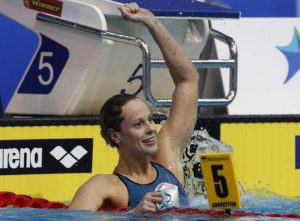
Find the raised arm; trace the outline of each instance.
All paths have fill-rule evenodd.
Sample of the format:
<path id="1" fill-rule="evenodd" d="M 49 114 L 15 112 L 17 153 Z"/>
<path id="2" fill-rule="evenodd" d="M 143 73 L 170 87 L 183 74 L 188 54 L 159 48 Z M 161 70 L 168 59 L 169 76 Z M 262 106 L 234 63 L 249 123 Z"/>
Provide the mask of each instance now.
<path id="1" fill-rule="evenodd" d="M 120 8 L 121 12 L 126 19 L 144 24 L 149 30 L 160 49 L 168 67 L 175 85 L 175 89 L 172 96 L 172 105 L 168 119 L 159 134 L 158 141 L 159 150 L 155 158 L 156 161 L 162 164 L 172 171 L 182 183 L 183 177 L 182 168 L 180 162 L 180 158 L 183 150 L 194 128 L 197 117 L 198 82 L 199 78 L 197 71 L 186 55 L 168 31 L 156 18 L 152 13 L 147 10 L 139 8 L 137 4 L 132 3 Z"/>

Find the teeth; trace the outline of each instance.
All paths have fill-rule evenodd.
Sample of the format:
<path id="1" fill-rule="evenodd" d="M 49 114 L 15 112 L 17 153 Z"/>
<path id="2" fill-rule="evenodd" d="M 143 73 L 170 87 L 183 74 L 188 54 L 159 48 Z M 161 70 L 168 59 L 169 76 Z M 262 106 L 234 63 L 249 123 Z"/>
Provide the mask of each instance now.
<path id="1" fill-rule="evenodd" d="M 150 139 L 145 139 L 144 142 L 151 142 L 155 140 L 152 138 L 148 138 Z"/>

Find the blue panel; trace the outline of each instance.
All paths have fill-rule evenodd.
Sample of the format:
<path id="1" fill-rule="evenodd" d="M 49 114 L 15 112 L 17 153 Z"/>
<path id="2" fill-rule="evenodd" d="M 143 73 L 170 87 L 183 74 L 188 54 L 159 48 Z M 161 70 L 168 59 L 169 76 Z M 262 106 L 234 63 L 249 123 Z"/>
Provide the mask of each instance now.
<path id="1" fill-rule="evenodd" d="M 66 63 L 69 57 L 69 52 L 67 48 L 55 41 L 42 34 L 41 35 L 41 45 L 38 52 L 35 57 L 17 93 L 36 94 L 49 94 L 54 87 L 58 79 L 61 74 Z"/>
<path id="2" fill-rule="evenodd" d="M 139 4 L 140 6 L 149 10 L 153 12 L 157 16 L 185 17 L 201 17 L 222 18 L 240 18 L 240 12 L 227 8 L 219 6 L 215 6 L 197 1 L 193 0 L 136 0 L 135 2 Z M 114 0 L 121 3 L 128 3 L 132 2 L 132 0 Z"/>
<path id="3" fill-rule="evenodd" d="M 237 10 L 241 11 L 242 17 L 296 17 L 297 15 L 297 0 L 253 0 L 249 1 L 237 0 L 226 0 L 227 3 L 232 7 Z"/>
<path id="4" fill-rule="evenodd" d="M 296 148 L 295 152 L 296 158 L 295 156 L 296 160 L 296 169 L 300 169 L 300 136 L 296 136 Z"/>
<path id="5" fill-rule="evenodd" d="M 30 62 L 34 54 L 38 47 L 39 43 L 39 39 L 37 34 L 23 26 L 0 13 L 0 58 L 1 63 L 0 82 L 0 96 L 2 100 L 2 105 L 5 111 L 10 101 Z"/>

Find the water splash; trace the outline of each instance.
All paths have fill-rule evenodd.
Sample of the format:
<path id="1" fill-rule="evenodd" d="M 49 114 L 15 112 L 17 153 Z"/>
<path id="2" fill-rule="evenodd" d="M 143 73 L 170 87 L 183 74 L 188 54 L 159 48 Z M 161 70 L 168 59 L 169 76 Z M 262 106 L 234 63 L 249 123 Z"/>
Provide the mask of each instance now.
<path id="1" fill-rule="evenodd" d="M 288 199 L 278 196 L 275 195 L 266 197 L 260 197 L 256 195 L 247 193 L 241 197 L 242 202 L 243 206 L 243 210 L 248 211 L 259 211 L 262 213 L 277 213 L 282 214 L 291 213 L 295 213 L 299 214 L 300 208 L 300 201 L 295 199 L 294 200 Z"/>
<path id="2" fill-rule="evenodd" d="M 222 142 L 211 137 L 205 129 L 203 129 L 194 131 L 188 144 L 187 145 L 181 160 L 184 168 L 185 184 L 185 188 L 190 198 L 190 206 L 193 207 L 203 209 L 208 209 L 209 207 L 201 169 L 199 154 L 206 153 L 229 152 L 233 152 L 232 147 Z M 278 213 L 282 214 L 289 213 L 294 213 L 299 214 L 300 208 L 300 197 L 291 197 L 287 198 L 271 192 L 266 189 L 250 189 L 244 190 L 241 184 L 239 184 L 241 195 L 241 199 L 243 207 L 242 210 L 249 212 L 274 213 Z"/>
<path id="3" fill-rule="evenodd" d="M 203 178 L 200 162 L 199 154 L 207 153 L 228 152 L 232 152 L 232 147 L 212 137 L 208 134 L 207 130 L 202 128 L 202 129 L 194 131 L 189 142 L 188 143 L 182 157 L 181 161 L 183 166 L 184 172 L 185 181 L 184 185 L 188 194 L 192 198 L 198 196 L 202 196 L 206 197 L 206 193 Z"/>
<path id="4" fill-rule="evenodd" d="M 290 213 L 299 214 L 300 208 L 300 200 L 295 199 L 293 200 L 274 195 L 270 195 L 267 197 L 262 197 L 258 196 L 252 193 L 248 193 L 241 196 L 241 201 L 243 206 L 242 210 L 248 212 L 259 212 L 264 214 L 269 213 L 273 213 L 286 214 Z M 203 196 L 196 196 L 198 197 L 191 198 L 191 207 L 202 209 L 209 209 L 209 207 L 207 199 Z"/>

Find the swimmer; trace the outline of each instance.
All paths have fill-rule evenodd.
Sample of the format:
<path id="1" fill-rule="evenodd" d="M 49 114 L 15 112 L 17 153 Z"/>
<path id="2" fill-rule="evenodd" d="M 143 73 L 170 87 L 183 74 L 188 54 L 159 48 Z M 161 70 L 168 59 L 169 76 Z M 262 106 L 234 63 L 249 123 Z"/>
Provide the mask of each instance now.
<path id="1" fill-rule="evenodd" d="M 132 22 L 140 23 L 147 27 L 161 51 L 175 85 L 169 117 L 158 134 L 150 109 L 144 101 L 132 95 L 116 95 L 106 101 L 101 109 L 100 114 L 101 135 L 109 145 L 118 148 L 119 160 L 112 174 L 96 174 L 78 189 L 70 205 L 69 209 L 96 210 L 102 209 L 127 208 L 131 212 L 142 213 L 155 212 L 164 200 L 164 191 L 155 191 L 158 186 L 163 183 L 168 183 L 178 187 L 178 194 L 181 205 L 185 205 L 188 201 L 187 195 L 183 187 L 184 178 L 182 166 L 180 160 L 183 151 L 194 129 L 197 117 L 198 82 L 199 77 L 196 69 L 168 31 L 150 11 L 139 7 L 136 3 L 122 5 L 119 9 L 123 17 Z"/>

